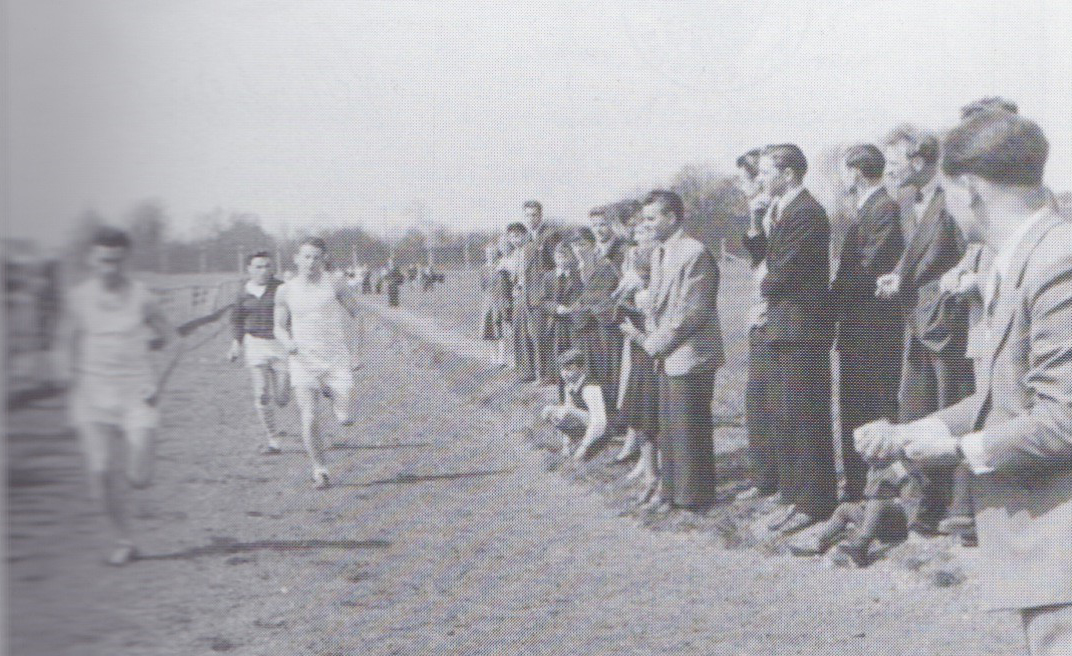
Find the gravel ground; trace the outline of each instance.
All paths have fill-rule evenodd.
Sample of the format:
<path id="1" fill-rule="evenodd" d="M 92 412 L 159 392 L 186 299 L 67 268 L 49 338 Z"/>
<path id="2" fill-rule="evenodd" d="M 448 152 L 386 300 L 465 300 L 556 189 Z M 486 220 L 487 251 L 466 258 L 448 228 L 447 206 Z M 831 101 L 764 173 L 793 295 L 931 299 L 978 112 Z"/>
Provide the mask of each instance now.
<path id="1" fill-rule="evenodd" d="M 10 653 L 47 656 L 237 654 L 337 656 L 344 654 L 1012 654 L 1021 652 L 1017 623 L 1010 615 L 982 613 L 972 576 L 973 554 L 924 543 L 908 543 L 864 571 L 821 559 L 793 559 L 748 526 L 753 509 L 728 504 L 701 518 L 686 514 L 655 518 L 639 515 L 628 506 L 630 490 L 604 453 L 584 466 L 561 463 L 543 447 L 552 441 L 531 419 L 547 391 L 516 388 L 478 363 L 481 346 L 457 334 L 431 348 L 416 340 L 430 326 L 412 313 L 384 313 L 406 333 L 370 317 L 359 381 L 365 413 L 351 430 L 328 424 L 335 488 L 314 491 L 298 441 L 290 437 L 284 456 L 257 457 L 257 430 L 245 370 L 223 362 L 223 336 L 189 355 L 176 373 L 166 400 L 157 483 L 132 505 L 145 558 L 121 570 L 101 565 L 107 545 L 101 519 L 86 498 L 78 454 L 58 399 L 42 399 L 8 417 L 8 626 Z M 738 455 L 728 438 L 720 456 L 720 481 L 732 489 Z M 289 408 L 282 419 L 293 433 L 296 423 Z"/>

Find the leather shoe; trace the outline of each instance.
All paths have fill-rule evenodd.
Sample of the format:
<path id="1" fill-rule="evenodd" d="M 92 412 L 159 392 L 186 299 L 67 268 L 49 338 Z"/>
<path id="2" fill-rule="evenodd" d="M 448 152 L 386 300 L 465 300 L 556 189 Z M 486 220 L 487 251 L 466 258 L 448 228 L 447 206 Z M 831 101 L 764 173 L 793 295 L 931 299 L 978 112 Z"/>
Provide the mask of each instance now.
<path id="1" fill-rule="evenodd" d="M 795 512 L 778 530 L 783 535 L 789 535 L 798 532 L 815 524 L 819 521 L 810 515 L 800 512 Z"/>

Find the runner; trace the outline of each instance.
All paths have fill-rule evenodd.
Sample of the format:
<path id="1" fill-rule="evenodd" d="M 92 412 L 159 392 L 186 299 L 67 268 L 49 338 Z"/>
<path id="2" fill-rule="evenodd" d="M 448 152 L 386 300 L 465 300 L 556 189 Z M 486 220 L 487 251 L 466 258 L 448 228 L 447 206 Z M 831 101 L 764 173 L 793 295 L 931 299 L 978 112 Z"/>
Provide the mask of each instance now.
<path id="1" fill-rule="evenodd" d="M 132 246 L 129 236 L 119 229 L 102 227 L 93 236 L 88 261 L 93 275 L 71 291 L 57 342 L 57 382 L 70 389 L 69 408 L 84 453 L 92 495 L 101 501 L 113 531 L 116 544 L 106 562 L 119 567 L 138 556 L 124 511 L 119 476 L 114 470 L 111 445 L 114 437 L 121 437 L 126 449 L 125 477 L 133 489 L 144 489 L 151 481 L 154 457 L 154 431 L 158 424 L 159 387 L 150 359 L 150 350 L 160 350 L 173 332 L 160 311 L 150 290 L 143 284 L 127 277 L 124 270 Z"/>
<path id="2" fill-rule="evenodd" d="M 270 455 L 281 454 L 280 439 L 281 432 L 276 427 L 272 397 L 281 408 L 289 401 L 289 377 L 285 360 L 286 354 L 282 346 L 274 337 L 274 306 L 277 291 L 283 282 L 274 277 L 274 264 L 268 251 L 260 251 L 247 258 L 248 280 L 238 295 L 231 316 L 234 339 L 227 357 L 234 363 L 242 354 L 252 378 L 255 408 L 266 435 L 266 444 L 261 446 L 260 453 Z"/>
<path id="3" fill-rule="evenodd" d="M 358 307 L 349 287 L 325 271 L 326 245 L 320 238 L 307 238 L 302 241 L 295 258 L 297 271 L 293 278 L 277 290 L 275 310 L 275 335 L 289 354 L 290 373 L 301 418 L 303 440 L 313 464 L 313 477 L 319 490 L 330 486 L 329 474 L 324 461 L 323 437 L 318 425 L 318 399 L 322 394 L 330 399 L 337 419 L 344 426 L 353 425 L 352 411 L 354 388 L 350 319 L 357 317 Z"/>

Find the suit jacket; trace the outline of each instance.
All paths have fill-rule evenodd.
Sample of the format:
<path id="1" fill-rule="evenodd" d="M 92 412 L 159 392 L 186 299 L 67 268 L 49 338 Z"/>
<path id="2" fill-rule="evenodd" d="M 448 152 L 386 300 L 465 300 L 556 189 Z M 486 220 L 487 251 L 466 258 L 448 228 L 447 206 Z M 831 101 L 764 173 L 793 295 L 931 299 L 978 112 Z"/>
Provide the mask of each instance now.
<path id="1" fill-rule="evenodd" d="M 877 278 L 894 268 L 903 254 L 905 243 L 901 227 L 899 206 L 883 188 L 872 194 L 859 211 L 857 221 L 850 225 L 844 240 L 838 269 L 831 286 L 831 298 L 834 315 L 839 320 L 838 345 L 849 343 L 874 344 L 875 340 L 901 342 L 903 338 L 901 326 L 903 320 L 899 303 L 894 300 L 877 298 L 875 294 Z"/>
<path id="2" fill-rule="evenodd" d="M 967 337 L 967 306 L 962 299 L 940 292 L 940 277 L 958 263 L 964 254 L 966 244 L 959 227 L 945 209 L 944 194 L 940 188 L 934 193 L 929 204 L 922 214 L 902 258 L 893 271 L 901 276 L 900 294 L 907 311 L 907 331 L 936 353 L 950 349 L 963 350 Z"/>
<path id="3" fill-rule="evenodd" d="M 610 241 L 611 242 L 606 251 L 606 258 L 612 262 L 619 272 L 621 273 L 626 252 L 630 244 L 626 240 L 618 236 L 613 236 Z"/>
<path id="4" fill-rule="evenodd" d="M 981 573 L 988 601 L 993 608 L 1027 608 L 1072 602 L 1072 408 L 1072 250 L 1072 225 L 1051 212 L 1030 230 L 1014 252 L 987 319 L 989 344 L 975 394 L 936 414 L 957 437 L 981 429 L 983 447 L 994 472 L 977 476 L 974 489 L 980 547 L 985 564 Z"/>
<path id="5" fill-rule="evenodd" d="M 594 261 L 593 269 L 584 284 L 583 289 L 575 305 L 574 320 L 574 326 L 583 327 L 592 322 L 602 325 L 617 325 L 615 311 L 616 299 L 612 296 L 618 285 L 620 278 L 619 269 L 609 260 L 598 256 Z"/>
<path id="6" fill-rule="evenodd" d="M 779 208 L 777 219 L 772 226 L 769 237 L 764 234 L 745 238 L 749 249 L 754 255 L 763 253 L 767 264 L 767 272 L 761 284 L 761 294 L 767 301 L 767 339 L 771 342 L 816 343 L 830 343 L 829 278 L 829 244 L 830 228 L 826 212 L 807 190 L 802 190 L 787 206 Z"/>
<path id="7" fill-rule="evenodd" d="M 571 269 L 563 284 L 559 284 L 559 277 L 554 269 L 545 273 L 542 282 L 542 287 L 540 305 L 543 311 L 551 315 L 555 315 L 556 310 L 559 305 L 571 306 L 577 301 L 581 294 L 583 287 L 578 272 Z"/>
<path id="8" fill-rule="evenodd" d="M 559 233 L 547 224 L 543 223 L 535 234 L 531 235 L 531 241 L 524 246 L 523 255 L 523 273 L 524 279 L 523 298 L 528 308 L 534 308 L 539 304 L 544 274 L 548 271 L 552 271 L 555 267 L 553 253 L 555 247 L 561 238 Z"/>
<path id="9" fill-rule="evenodd" d="M 654 252 L 652 261 L 651 296 L 649 322 L 651 329 L 644 343 L 645 350 L 663 364 L 666 375 L 675 376 L 687 374 L 694 370 L 715 370 L 724 363 L 724 352 L 717 305 L 720 272 L 713 256 L 701 242 L 679 231 Z"/>

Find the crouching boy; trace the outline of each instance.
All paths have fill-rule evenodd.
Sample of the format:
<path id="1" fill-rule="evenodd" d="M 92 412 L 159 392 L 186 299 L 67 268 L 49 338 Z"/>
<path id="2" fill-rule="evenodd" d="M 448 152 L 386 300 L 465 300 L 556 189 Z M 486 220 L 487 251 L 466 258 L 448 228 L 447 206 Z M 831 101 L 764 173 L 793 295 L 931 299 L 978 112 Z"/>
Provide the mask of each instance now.
<path id="1" fill-rule="evenodd" d="M 569 348 L 558 356 L 561 378 L 559 386 L 559 404 L 545 407 L 541 414 L 543 420 L 553 425 L 562 435 L 562 455 L 570 455 L 573 441 L 580 441 L 573 455 L 578 461 L 587 458 L 594 444 L 605 436 L 607 425 L 606 405 L 600 385 L 588 382 L 587 365 L 584 353 L 576 348 Z"/>

